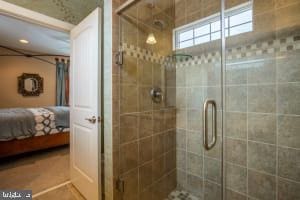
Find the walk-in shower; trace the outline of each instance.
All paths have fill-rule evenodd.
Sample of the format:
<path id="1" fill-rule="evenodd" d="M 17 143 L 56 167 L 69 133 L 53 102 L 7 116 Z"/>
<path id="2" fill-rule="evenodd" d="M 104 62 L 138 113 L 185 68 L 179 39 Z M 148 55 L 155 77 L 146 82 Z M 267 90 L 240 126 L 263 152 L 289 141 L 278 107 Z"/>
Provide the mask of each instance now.
<path id="1" fill-rule="evenodd" d="M 117 189 L 120 199 L 129 200 L 167 199 L 224 200 L 254 199 L 265 200 L 293 200 L 300 199 L 300 62 L 300 2 L 296 0 L 281 1 L 241 0 L 123 0 L 115 11 L 118 15 L 119 39 L 119 49 L 124 58 L 117 77 L 118 100 L 120 104 L 118 116 L 118 140 L 116 160 L 118 165 L 116 174 Z"/>

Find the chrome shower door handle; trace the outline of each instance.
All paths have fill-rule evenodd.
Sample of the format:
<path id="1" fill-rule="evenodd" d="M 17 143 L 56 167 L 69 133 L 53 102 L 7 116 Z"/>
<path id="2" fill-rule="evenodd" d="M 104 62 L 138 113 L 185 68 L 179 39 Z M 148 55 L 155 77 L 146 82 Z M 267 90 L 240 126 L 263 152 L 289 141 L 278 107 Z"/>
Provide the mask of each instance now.
<path id="1" fill-rule="evenodd" d="M 204 102 L 203 111 L 203 144 L 205 149 L 208 150 L 212 149 L 215 145 L 217 141 L 217 108 L 215 100 L 212 100 L 208 99 Z M 212 139 L 211 143 L 209 143 L 208 138 L 208 108 L 211 103 L 212 107 Z"/>

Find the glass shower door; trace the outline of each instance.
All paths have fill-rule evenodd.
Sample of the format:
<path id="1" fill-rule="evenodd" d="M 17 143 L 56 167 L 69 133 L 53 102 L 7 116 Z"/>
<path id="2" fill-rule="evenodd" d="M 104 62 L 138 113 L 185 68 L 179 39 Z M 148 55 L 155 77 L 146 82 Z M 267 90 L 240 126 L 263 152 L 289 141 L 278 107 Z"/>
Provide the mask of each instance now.
<path id="1" fill-rule="evenodd" d="M 292 200 L 300 198 L 300 140 L 299 136 L 300 130 L 299 124 L 300 120 L 300 64 L 299 57 L 300 26 L 299 19 L 300 1 L 246 1 L 240 2 L 226 0 L 227 21 L 226 30 L 226 75 L 225 85 L 226 91 L 224 98 L 226 102 L 226 129 L 226 195 L 227 199 L 268 199 Z"/>
<path id="2" fill-rule="evenodd" d="M 177 129 L 177 179 L 178 189 L 184 194 L 190 195 L 192 199 L 215 200 L 220 200 L 222 196 L 222 115 L 221 93 L 222 91 L 221 72 L 221 26 L 220 22 L 221 0 L 211 0 L 209 1 L 185 1 L 178 1 L 175 5 L 175 15 L 174 46 L 177 57 L 176 68 L 176 95 L 177 121 L 176 125 Z"/>
<path id="3" fill-rule="evenodd" d="M 119 165 L 118 172 L 119 198 L 125 200 L 144 199 L 158 199 L 190 197 L 194 199 L 221 200 L 222 171 L 221 110 L 221 80 L 220 1 L 192 1 L 142 0 L 140 1 L 127 1 L 118 8 L 120 31 L 120 48 L 123 53 L 123 62 L 120 66 L 119 81 L 120 101 L 119 130 L 118 161 Z M 208 149 L 204 149 L 203 132 L 203 115 L 206 116 L 206 128 Z M 155 102 L 150 95 L 153 88 L 157 89 L 162 96 L 161 101 Z M 212 146 L 213 135 L 217 141 Z M 207 106 L 205 115 L 204 110 L 205 101 Z"/>
<path id="4" fill-rule="evenodd" d="M 172 53 L 173 7 L 172 0 L 167 3 L 164 1 L 141 0 L 139 1 L 124 1 L 124 5 L 132 4 L 119 13 L 120 45 L 120 49 L 123 56 L 119 68 L 119 79 L 118 88 L 120 92 L 120 99 L 119 122 L 118 159 L 119 166 L 118 171 L 118 181 L 119 189 L 118 194 L 119 199 L 126 200 L 165 200 L 171 192 L 176 189 L 176 115 L 175 100 L 176 96 L 175 83 L 175 67 L 171 58 Z M 121 4 L 120 8 L 124 8 Z"/>

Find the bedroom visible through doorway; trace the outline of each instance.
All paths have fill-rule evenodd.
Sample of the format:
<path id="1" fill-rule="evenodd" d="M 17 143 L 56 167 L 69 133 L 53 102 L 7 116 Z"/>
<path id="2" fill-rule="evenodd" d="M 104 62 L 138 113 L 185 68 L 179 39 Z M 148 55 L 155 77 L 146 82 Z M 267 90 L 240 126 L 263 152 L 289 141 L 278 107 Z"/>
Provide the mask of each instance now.
<path id="1" fill-rule="evenodd" d="M 70 58 L 70 33 L 66 32 L 62 32 L 5 15 L 0 15 L 0 22 L 1 26 L 0 35 L 0 152 L 0 189 L 32 190 L 33 197 L 38 196 L 42 200 L 46 190 L 60 186 L 70 193 L 65 195 L 80 196 L 80 193 L 70 186 L 70 151 L 69 147 L 70 139 L 69 88 L 70 82 L 69 78 Z"/>
<path id="2" fill-rule="evenodd" d="M 24 171 L 12 172 L 13 177 L 0 177 L 7 182 L 1 182 L 0 189 L 21 190 L 27 189 L 32 191 L 34 197 L 41 199 L 55 199 L 59 198 L 76 199 L 83 197 L 87 199 L 102 199 L 104 177 L 101 177 L 102 166 L 105 163 L 101 161 L 103 151 L 102 147 L 103 139 L 101 132 L 103 128 L 102 99 L 102 46 L 101 42 L 102 34 L 102 9 L 98 7 L 81 21 L 76 26 L 59 20 L 0 0 L 0 14 L 5 20 L 1 21 L 0 40 L 0 58 L 8 67 L 4 67 L 6 71 L 2 74 L 0 81 L 12 81 L 8 83 L 0 84 L 1 102 L 7 102 L 1 109 L 0 124 L 2 138 L 0 146 L 0 169 L 3 175 L 7 176 L 6 170 L 16 170 L 19 163 Z M 59 175 L 55 173 L 47 176 L 48 171 L 43 173 L 33 168 L 47 170 L 40 166 L 54 167 L 58 160 L 62 160 L 69 164 L 64 171 L 60 169 L 59 173 L 66 172 L 67 181 L 54 181 Z M 39 63 L 44 67 L 36 67 L 32 72 L 18 71 L 8 62 L 3 61 L 15 58 L 24 59 L 16 64 L 17 68 L 29 63 L 29 69 L 35 68 L 34 61 Z M 8 73 L 12 68 L 15 75 L 11 79 Z M 44 190 L 34 189 L 38 182 Z M 17 101 L 9 97 L 12 92 Z M 15 21 L 14 26 L 9 21 Z M 45 73 L 41 70 L 49 69 Z M 20 182 L 19 186 L 13 182 Z M 45 158 L 42 163 L 40 158 Z M 59 183 L 55 186 L 52 182 Z M 22 177 L 24 174 L 29 176 Z"/>

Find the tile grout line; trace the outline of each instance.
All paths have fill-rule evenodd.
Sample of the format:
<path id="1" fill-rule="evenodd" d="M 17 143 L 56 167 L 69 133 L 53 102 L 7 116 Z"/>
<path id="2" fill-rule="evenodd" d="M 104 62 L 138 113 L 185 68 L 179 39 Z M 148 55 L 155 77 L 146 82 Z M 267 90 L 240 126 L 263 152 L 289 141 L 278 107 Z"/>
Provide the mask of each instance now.
<path id="1" fill-rule="evenodd" d="M 256 143 L 262 145 L 267 145 L 277 147 L 288 149 L 292 149 L 298 151 L 300 150 L 300 148 L 291 147 L 287 146 L 280 145 L 276 145 L 276 142 L 275 144 L 259 141 L 257 141 L 249 139 L 248 142 Z M 247 141 L 247 139 L 240 138 L 236 137 L 228 136 L 226 138 L 228 139 L 242 141 Z M 186 130 L 192 133 L 199 133 L 199 131 L 190 130 Z M 179 129 L 182 130 L 184 129 Z M 183 148 L 178 148 L 181 149 Z M 220 136 L 219 134 L 218 136 Z M 193 153 L 192 151 L 191 153 Z"/>

